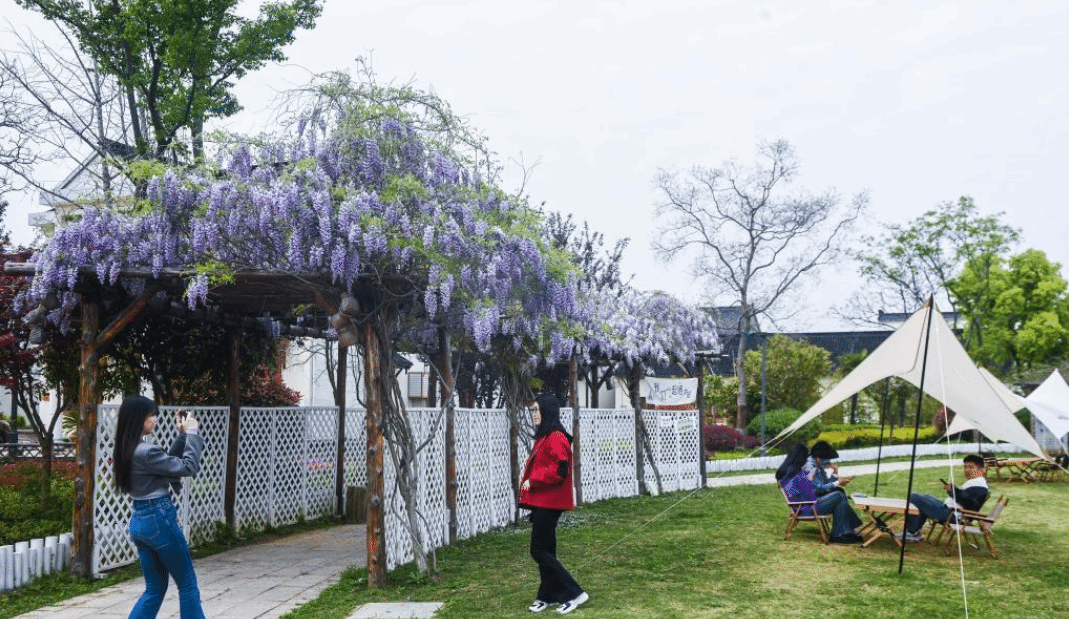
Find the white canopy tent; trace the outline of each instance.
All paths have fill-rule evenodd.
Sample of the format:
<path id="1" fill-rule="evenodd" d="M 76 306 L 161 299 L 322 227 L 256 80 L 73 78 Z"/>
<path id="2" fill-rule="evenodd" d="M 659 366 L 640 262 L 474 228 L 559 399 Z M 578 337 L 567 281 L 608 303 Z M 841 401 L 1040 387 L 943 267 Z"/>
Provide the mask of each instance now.
<path id="1" fill-rule="evenodd" d="M 1069 386 L 1058 371 L 1054 370 L 1048 378 L 1027 397 L 1023 398 L 1012 393 L 1003 385 L 999 383 L 1003 390 L 1019 402 L 1018 408 L 1027 407 L 1034 417 L 1040 421 L 1057 439 L 1063 439 L 1069 432 Z M 956 417 L 949 427 L 946 434 L 952 434 L 973 429 L 973 425 L 969 422 Z M 993 376 L 987 374 L 991 381 L 998 381 Z"/>
<path id="2" fill-rule="evenodd" d="M 846 377 L 773 440 L 785 437 L 828 409 L 879 380 L 892 376 L 896 376 L 913 384 L 954 411 L 958 418 L 962 418 L 991 439 L 1012 443 L 1040 457 L 1046 457 L 1035 439 L 1012 414 L 1025 406 L 1006 387 L 989 374 L 985 375 L 971 360 L 934 304 L 929 302 L 914 314 Z M 922 369 L 926 371 L 921 385 Z"/>

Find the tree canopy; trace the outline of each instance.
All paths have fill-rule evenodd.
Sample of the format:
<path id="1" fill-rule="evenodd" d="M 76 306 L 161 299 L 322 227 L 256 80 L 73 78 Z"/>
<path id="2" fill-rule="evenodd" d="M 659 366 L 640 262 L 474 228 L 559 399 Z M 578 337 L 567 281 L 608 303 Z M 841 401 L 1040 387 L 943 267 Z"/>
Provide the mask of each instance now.
<path id="1" fill-rule="evenodd" d="M 229 116 L 242 109 L 232 92 L 234 81 L 269 62 L 286 60 L 281 48 L 293 41 L 297 28 L 311 28 L 322 10 L 322 0 L 298 0 L 261 3 L 258 18 L 248 19 L 237 14 L 238 0 L 206 0 L 202 2 L 159 2 L 155 0 L 94 0 L 87 4 L 81 0 L 16 0 L 19 4 L 69 28 L 84 51 L 89 54 L 103 73 L 116 77 L 126 92 L 130 122 L 138 142 L 137 148 L 159 158 L 178 145 L 179 132 L 184 129 L 191 131 L 193 155 L 199 155 L 199 143 L 205 120 Z M 151 129 L 151 135 L 142 135 L 140 116 L 143 112 Z"/>

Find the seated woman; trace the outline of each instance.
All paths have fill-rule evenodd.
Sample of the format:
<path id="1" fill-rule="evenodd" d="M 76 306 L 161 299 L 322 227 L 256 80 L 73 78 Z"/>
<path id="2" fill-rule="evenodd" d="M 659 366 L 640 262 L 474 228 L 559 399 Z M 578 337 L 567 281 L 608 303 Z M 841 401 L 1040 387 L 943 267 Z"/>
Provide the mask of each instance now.
<path id="1" fill-rule="evenodd" d="M 852 478 L 838 476 L 838 467 L 829 461 L 838 457 L 837 451 L 825 441 L 818 441 L 812 448 L 802 470 L 814 484 L 818 496 L 816 508 L 819 514 L 833 514 L 831 543 L 848 544 L 860 543 L 865 539 L 855 532 L 863 523 L 850 505 L 843 487 L 851 482 Z M 833 472 L 829 475 L 826 468 L 830 468 Z"/>

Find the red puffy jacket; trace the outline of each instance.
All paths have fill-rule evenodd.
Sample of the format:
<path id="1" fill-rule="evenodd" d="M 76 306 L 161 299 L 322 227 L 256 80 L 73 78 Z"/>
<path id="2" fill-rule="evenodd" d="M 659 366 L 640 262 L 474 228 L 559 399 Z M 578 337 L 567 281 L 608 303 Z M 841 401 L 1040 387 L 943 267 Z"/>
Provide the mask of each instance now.
<path id="1" fill-rule="evenodd" d="M 529 489 L 521 491 L 520 506 L 530 509 L 536 507 L 564 510 L 573 510 L 575 505 L 572 470 L 572 446 L 564 434 L 558 430 L 536 440 L 526 464 L 521 484 L 521 488 L 524 481 L 530 481 Z"/>

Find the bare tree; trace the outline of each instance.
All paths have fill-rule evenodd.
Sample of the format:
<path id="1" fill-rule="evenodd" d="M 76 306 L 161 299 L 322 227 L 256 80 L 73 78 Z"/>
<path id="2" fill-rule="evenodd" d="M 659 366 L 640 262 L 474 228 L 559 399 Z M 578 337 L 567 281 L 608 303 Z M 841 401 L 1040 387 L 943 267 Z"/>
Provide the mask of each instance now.
<path id="1" fill-rule="evenodd" d="M 35 163 L 35 156 L 28 147 L 28 120 L 20 106 L 17 89 L 12 85 L 12 81 L 4 72 L 0 71 L 0 198 L 9 191 L 17 188 L 11 177 L 10 170 L 29 168 Z"/>
<path id="2" fill-rule="evenodd" d="M 756 316 L 766 315 L 798 281 L 836 258 L 840 253 L 845 236 L 869 201 L 866 192 L 858 193 L 845 205 L 833 189 L 815 196 L 804 191 L 788 192 L 788 187 L 798 173 L 798 162 L 792 146 L 783 140 L 758 145 L 758 161 L 751 167 L 742 166 L 732 160 L 717 168 L 693 167 L 687 175 L 661 169 L 653 181 L 662 198 L 656 205 L 659 227 L 652 247 L 666 262 L 686 254 L 694 259 L 691 265 L 694 276 L 709 285 L 714 301 L 728 297 L 740 305 L 739 334 L 736 369 L 739 385 L 737 427 L 745 427 L 747 419 L 744 361 L 752 322 Z"/>
<path id="3" fill-rule="evenodd" d="M 5 50 L 0 58 L 0 81 L 4 87 L 4 101 L 21 120 L 19 157 L 0 159 L 0 165 L 22 185 L 40 191 L 41 195 L 62 202 L 73 202 L 90 195 L 110 207 L 122 177 L 122 156 L 133 148 L 121 146 L 130 143 L 129 128 L 125 123 L 125 104 L 117 81 L 98 72 L 91 61 L 80 52 L 76 42 L 65 29 L 57 25 L 57 30 L 65 45 L 51 45 L 29 34 L 10 32 L 18 48 Z M 59 187 L 38 179 L 39 165 L 48 162 L 61 164 L 70 169 L 89 161 L 79 187 Z"/>

